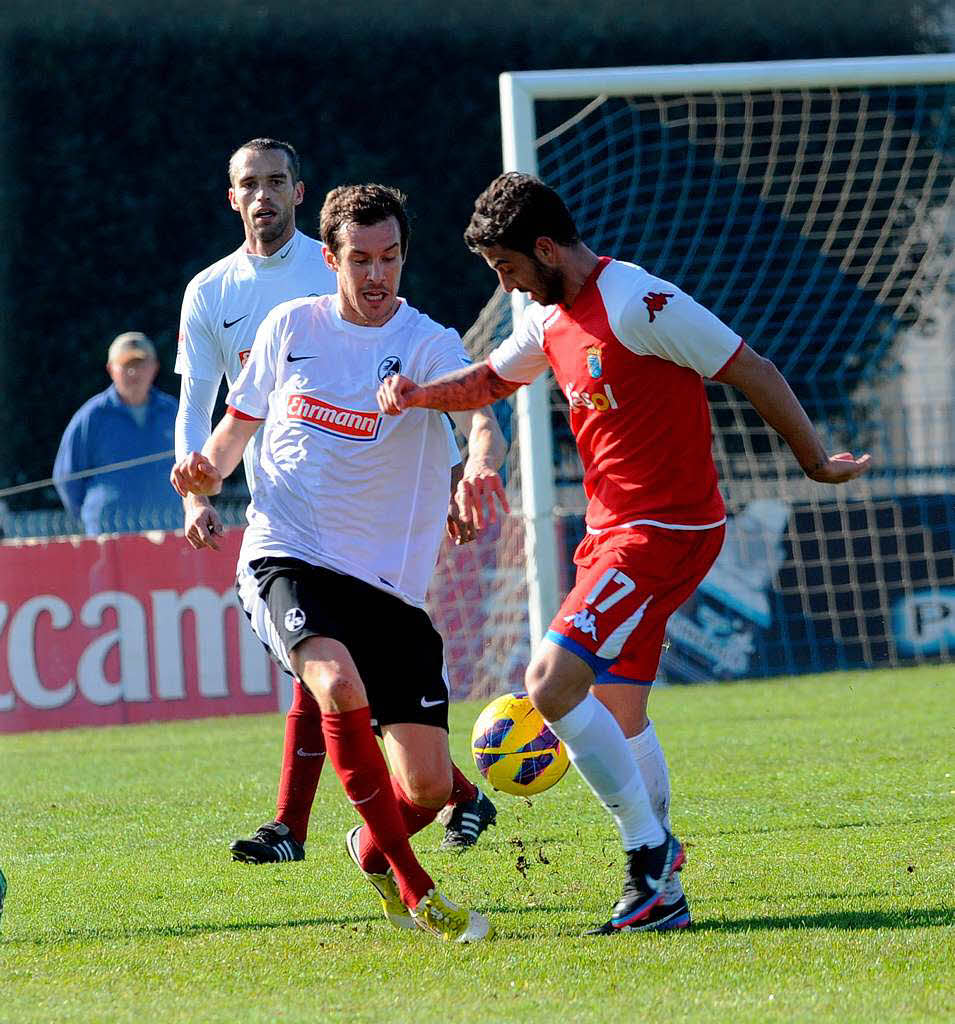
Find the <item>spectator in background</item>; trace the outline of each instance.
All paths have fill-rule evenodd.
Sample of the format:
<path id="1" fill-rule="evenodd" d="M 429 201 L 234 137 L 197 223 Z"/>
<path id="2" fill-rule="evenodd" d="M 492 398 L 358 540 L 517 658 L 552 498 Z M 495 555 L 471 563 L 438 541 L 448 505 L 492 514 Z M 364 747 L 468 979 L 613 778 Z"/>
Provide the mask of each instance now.
<path id="1" fill-rule="evenodd" d="M 62 437 L 52 475 L 62 502 L 73 515 L 81 519 L 86 534 L 157 528 L 174 528 L 181 517 L 181 505 L 175 494 L 171 494 L 168 481 L 173 462 L 174 428 L 177 406 L 176 399 L 152 386 L 160 367 L 154 345 L 143 333 L 134 331 L 118 334 L 109 347 L 106 368 L 113 384 L 86 402 L 72 417 Z M 123 469 L 109 470 L 108 466 L 145 457 L 146 461 Z M 102 467 L 106 471 L 74 478 L 75 474 Z M 164 453 L 166 458 L 147 458 Z"/>

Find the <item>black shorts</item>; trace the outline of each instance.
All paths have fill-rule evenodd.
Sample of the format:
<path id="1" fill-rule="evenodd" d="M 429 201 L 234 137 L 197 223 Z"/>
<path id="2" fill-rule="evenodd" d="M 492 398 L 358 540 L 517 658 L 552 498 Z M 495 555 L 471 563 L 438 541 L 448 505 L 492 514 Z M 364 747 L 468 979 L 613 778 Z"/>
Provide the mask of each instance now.
<path id="1" fill-rule="evenodd" d="M 311 636 L 329 637 L 343 643 L 354 661 L 367 693 L 373 721 L 378 727 L 400 723 L 415 723 L 448 728 L 449 688 L 443 653 L 443 642 L 426 612 L 361 580 L 293 558 L 268 557 L 251 560 L 247 569 L 240 570 L 236 585 L 242 605 L 255 632 L 279 665 L 294 676 L 288 654 L 304 639 Z"/>

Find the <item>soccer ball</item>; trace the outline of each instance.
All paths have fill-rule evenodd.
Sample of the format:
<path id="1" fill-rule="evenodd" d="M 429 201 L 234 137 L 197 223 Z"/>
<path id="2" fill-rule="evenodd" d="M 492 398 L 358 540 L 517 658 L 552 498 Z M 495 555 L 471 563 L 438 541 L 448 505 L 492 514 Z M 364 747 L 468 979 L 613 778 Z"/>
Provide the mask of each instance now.
<path id="1" fill-rule="evenodd" d="M 531 796 L 547 790 L 563 777 L 569 766 L 569 759 L 564 746 L 548 727 L 525 693 L 501 695 L 486 706 L 475 722 L 471 737 L 472 753 L 478 770 L 494 789 L 518 796 Z"/>

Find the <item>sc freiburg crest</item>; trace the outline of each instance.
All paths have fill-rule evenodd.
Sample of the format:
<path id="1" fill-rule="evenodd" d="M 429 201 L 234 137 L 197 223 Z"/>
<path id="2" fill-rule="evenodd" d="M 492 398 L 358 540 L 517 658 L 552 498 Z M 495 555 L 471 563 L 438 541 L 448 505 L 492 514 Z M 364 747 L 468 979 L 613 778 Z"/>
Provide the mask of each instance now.
<path id="1" fill-rule="evenodd" d="M 401 373 L 401 359 L 397 356 L 388 356 L 382 360 L 378 367 L 377 374 L 378 380 L 382 382 L 389 377 Z"/>

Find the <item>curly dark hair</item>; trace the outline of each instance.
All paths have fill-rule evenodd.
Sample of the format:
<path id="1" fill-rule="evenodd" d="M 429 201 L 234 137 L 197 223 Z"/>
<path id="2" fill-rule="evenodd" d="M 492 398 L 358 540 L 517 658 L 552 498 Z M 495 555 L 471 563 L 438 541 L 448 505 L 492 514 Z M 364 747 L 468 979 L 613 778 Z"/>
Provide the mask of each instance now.
<path id="1" fill-rule="evenodd" d="M 394 217 L 399 224 L 401 253 L 403 260 L 407 253 L 410 231 L 409 219 L 406 210 L 407 197 L 397 188 L 373 183 L 358 185 L 347 185 L 336 187 L 327 193 L 319 217 L 320 236 L 325 245 L 337 256 L 341 243 L 338 232 L 346 224 L 370 226 Z"/>
<path id="2" fill-rule="evenodd" d="M 558 193 L 535 176 L 517 172 L 507 172 L 496 177 L 476 200 L 473 214 L 464 235 L 465 242 L 472 251 L 476 253 L 489 246 L 501 246 L 533 257 L 536 240 L 541 237 L 548 237 L 562 245 L 572 245 L 580 240 L 573 218 Z"/>
<path id="3" fill-rule="evenodd" d="M 246 142 L 235 150 L 229 158 L 228 171 L 230 185 L 233 181 L 233 163 L 238 153 L 244 150 L 251 150 L 255 152 L 261 152 L 271 150 L 278 150 L 286 153 L 288 170 L 294 184 L 301 180 L 300 160 L 296 150 L 290 143 L 267 137 L 257 137 Z"/>

